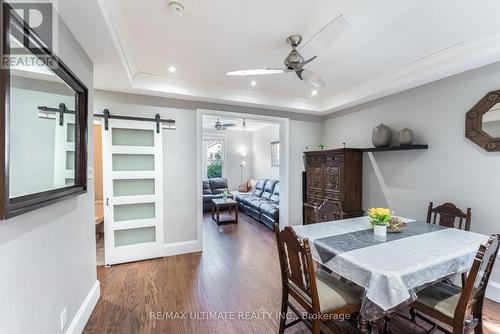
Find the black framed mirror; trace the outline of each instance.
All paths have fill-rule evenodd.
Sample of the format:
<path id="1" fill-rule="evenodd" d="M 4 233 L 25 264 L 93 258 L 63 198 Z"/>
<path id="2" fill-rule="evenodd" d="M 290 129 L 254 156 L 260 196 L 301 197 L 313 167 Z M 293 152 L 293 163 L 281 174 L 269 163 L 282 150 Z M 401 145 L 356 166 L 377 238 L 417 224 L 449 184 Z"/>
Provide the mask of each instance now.
<path id="1" fill-rule="evenodd" d="M 68 197 L 87 192 L 87 135 L 88 89 L 53 52 L 34 30 L 17 14 L 10 4 L 1 1 L 1 30 L 2 62 L 0 72 L 0 88 L 2 92 L 0 99 L 0 131 L 4 134 L 0 140 L 0 171 L 0 195 L 2 202 L 0 208 L 0 218 L 5 219 L 45 206 Z"/>

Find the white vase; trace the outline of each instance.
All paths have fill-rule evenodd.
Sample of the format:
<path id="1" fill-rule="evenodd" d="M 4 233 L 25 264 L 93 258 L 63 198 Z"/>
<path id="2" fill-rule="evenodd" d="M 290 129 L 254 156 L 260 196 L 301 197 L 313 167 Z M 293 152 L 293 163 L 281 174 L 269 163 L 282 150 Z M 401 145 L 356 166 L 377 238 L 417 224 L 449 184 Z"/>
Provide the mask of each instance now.
<path id="1" fill-rule="evenodd" d="M 374 225 L 374 235 L 376 236 L 385 237 L 387 234 L 387 226 Z"/>

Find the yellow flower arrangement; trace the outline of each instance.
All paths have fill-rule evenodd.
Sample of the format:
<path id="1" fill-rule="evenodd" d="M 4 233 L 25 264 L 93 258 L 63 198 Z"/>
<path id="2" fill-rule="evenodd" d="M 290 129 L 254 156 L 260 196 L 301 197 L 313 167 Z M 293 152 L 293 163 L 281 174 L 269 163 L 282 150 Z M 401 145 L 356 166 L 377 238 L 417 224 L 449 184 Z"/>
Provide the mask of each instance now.
<path id="1" fill-rule="evenodd" d="M 368 210 L 368 216 L 370 220 L 372 227 L 376 225 L 381 226 L 387 226 L 388 222 L 390 221 L 392 217 L 392 213 L 390 209 L 384 208 L 372 208 Z"/>

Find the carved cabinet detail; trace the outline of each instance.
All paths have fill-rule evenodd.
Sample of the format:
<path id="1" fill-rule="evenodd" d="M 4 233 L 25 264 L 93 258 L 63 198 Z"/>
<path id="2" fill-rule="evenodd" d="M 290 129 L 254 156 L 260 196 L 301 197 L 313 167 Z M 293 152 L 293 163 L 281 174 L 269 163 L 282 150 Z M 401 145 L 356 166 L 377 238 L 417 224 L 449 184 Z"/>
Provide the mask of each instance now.
<path id="1" fill-rule="evenodd" d="M 362 151 L 354 149 L 337 149 L 335 150 L 329 150 L 305 152 L 306 158 L 306 202 L 304 206 L 304 224 L 312 223 L 310 220 L 312 207 L 319 205 L 325 200 L 333 202 L 340 202 L 344 213 L 344 218 L 358 217 L 363 215 L 362 205 L 361 201 L 362 195 Z"/>

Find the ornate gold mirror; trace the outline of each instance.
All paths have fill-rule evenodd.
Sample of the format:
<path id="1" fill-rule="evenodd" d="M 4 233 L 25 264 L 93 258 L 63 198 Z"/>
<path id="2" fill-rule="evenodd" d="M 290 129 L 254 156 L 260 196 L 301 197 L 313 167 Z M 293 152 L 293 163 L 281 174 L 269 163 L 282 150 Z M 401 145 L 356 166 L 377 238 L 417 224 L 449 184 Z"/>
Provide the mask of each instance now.
<path id="1" fill-rule="evenodd" d="M 500 90 L 490 92 L 483 97 L 472 109 L 467 112 L 466 117 L 466 137 L 487 151 L 500 151 Z"/>

